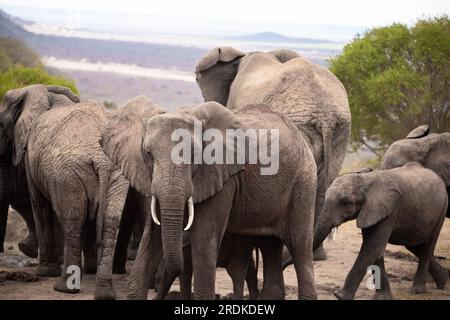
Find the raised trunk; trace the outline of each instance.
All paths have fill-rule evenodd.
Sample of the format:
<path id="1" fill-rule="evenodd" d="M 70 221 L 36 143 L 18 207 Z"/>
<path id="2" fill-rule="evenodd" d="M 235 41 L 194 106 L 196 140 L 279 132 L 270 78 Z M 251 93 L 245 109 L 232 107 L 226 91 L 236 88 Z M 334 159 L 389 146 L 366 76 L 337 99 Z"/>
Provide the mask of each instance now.
<path id="1" fill-rule="evenodd" d="M 11 185 L 10 187 L 11 182 L 10 171 L 11 171 L 10 158 L 5 160 L 5 156 L 1 156 L 0 159 L 0 252 L 4 252 L 4 247 L 3 247 L 6 231 L 7 224 L 8 210 L 10 202 L 10 191 Z"/>

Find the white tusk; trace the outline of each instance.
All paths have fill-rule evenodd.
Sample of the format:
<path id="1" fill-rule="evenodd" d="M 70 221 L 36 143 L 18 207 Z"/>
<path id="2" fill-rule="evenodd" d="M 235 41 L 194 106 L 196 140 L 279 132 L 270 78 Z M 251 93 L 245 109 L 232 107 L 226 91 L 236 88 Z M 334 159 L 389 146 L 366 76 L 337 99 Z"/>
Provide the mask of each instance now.
<path id="1" fill-rule="evenodd" d="M 160 225 L 160 223 L 157 217 L 156 210 L 156 200 L 155 196 L 152 195 L 151 204 L 151 215 L 153 220 L 156 225 Z"/>
<path id="2" fill-rule="evenodd" d="M 188 208 L 189 214 L 187 226 L 184 228 L 184 232 L 185 231 L 189 230 L 192 225 L 194 218 L 194 207 L 192 195 L 188 200 Z"/>

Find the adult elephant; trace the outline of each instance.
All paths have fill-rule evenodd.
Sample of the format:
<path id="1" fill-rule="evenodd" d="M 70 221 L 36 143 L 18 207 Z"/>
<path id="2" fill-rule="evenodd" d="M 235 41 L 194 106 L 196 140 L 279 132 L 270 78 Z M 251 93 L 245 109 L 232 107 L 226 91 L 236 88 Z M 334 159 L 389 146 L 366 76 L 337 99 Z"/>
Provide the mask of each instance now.
<path id="1" fill-rule="evenodd" d="M 295 52 L 288 50 L 279 50 L 267 52 L 256 52 L 244 53 L 230 47 L 219 47 L 208 52 L 198 63 L 196 67 L 196 79 L 204 97 L 205 101 L 216 101 L 232 109 L 245 105 L 255 103 L 264 103 L 279 109 L 287 115 L 304 135 L 316 162 L 318 173 L 318 184 L 316 200 L 315 220 L 317 220 L 322 208 L 326 189 L 339 173 L 344 157 L 350 134 L 351 124 L 351 118 L 346 91 L 341 82 L 329 71 L 325 68 L 312 63 Z M 315 260 L 323 260 L 327 258 L 325 252 L 321 246 L 315 253 Z"/>
<path id="2" fill-rule="evenodd" d="M 9 205 L 16 210 L 24 220 L 28 228 L 28 235 L 18 243 L 18 248 L 26 255 L 35 259 L 38 255 L 38 244 L 35 226 L 28 189 L 25 170 L 24 162 L 18 162 L 16 167 L 12 162 L 14 152 L 11 137 L 10 128 L 3 126 L 0 129 L 0 177 L 1 181 L 0 186 L 0 252 L 3 252 L 3 246 L 6 230 Z M 72 92 L 66 88 L 55 86 L 47 86 L 48 103 L 51 108 L 54 108 L 79 102 L 79 98 Z"/>
<path id="3" fill-rule="evenodd" d="M 415 162 L 419 163 L 423 166 L 432 170 L 441 177 L 446 185 L 449 198 L 450 196 L 450 133 L 441 133 L 443 134 L 430 133 L 430 127 L 427 125 L 423 125 L 410 132 L 405 139 L 398 140 L 391 145 L 386 152 L 383 158 L 381 169 L 388 169 L 402 166 L 409 162 Z M 448 208 L 447 215 L 450 219 L 450 208 Z"/>
<path id="4" fill-rule="evenodd" d="M 215 299 L 215 277 L 217 257 L 222 237 L 226 230 L 232 233 L 254 235 L 273 235 L 283 240 L 293 256 L 298 282 L 299 298 L 316 299 L 312 259 L 312 239 L 316 186 L 316 166 L 311 152 L 298 131 L 282 113 L 274 111 L 267 106 L 256 105 L 243 107 L 232 112 L 215 102 L 208 102 L 191 109 L 153 117 L 145 122 L 137 118 L 130 122 L 140 133 L 122 145 L 117 143 L 115 137 L 117 126 L 108 126 L 104 131 L 102 145 L 108 156 L 121 165 L 123 171 L 133 187 L 152 198 L 152 217 L 155 223 L 161 225 L 163 251 L 167 271 L 176 277 L 183 272 L 183 229 L 187 232 L 191 226 L 190 239 L 194 278 L 194 296 L 198 299 Z M 228 129 L 276 129 L 279 133 L 279 144 L 273 136 L 273 145 L 266 141 L 268 150 L 279 145 L 279 170 L 272 175 L 262 175 L 259 169 L 265 169 L 260 162 L 239 164 L 234 157 L 206 163 L 180 163 L 172 161 L 172 151 L 177 144 L 170 140 L 175 129 L 182 129 L 183 138 L 192 142 L 184 152 L 211 152 L 212 145 L 193 132 L 195 125 L 224 137 Z M 151 243 L 148 239 L 154 235 L 152 224 L 147 223 L 130 277 L 130 282 L 134 292 L 128 293 L 135 298 L 147 298 L 146 280 L 147 249 Z M 224 147 L 225 140 L 214 140 L 218 150 Z M 236 156 L 237 144 L 233 143 L 231 151 Z M 281 245 L 278 251 L 281 257 Z"/>
<path id="5" fill-rule="evenodd" d="M 16 166 L 25 160 L 25 169 L 37 231 L 39 246 L 39 264 L 36 273 L 42 276 L 60 276 L 54 285 L 54 289 L 62 292 L 73 293 L 79 292 L 80 288 L 72 285 L 67 281 L 75 266 L 81 267 L 81 248 L 93 232 L 97 242 L 97 269 L 95 299 L 110 299 L 116 296 L 111 282 L 112 261 L 116 231 L 128 191 L 129 184 L 103 152 L 99 143 L 99 139 L 103 127 L 108 120 L 102 106 L 93 102 L 78 103 L 65 97 L 58 97 L 64 100 L 67 107 L 52 108 L 48 87 L 41 85 L 33 85 L 24 88 L 8 91 L 4 97 L 0 113 L 0 122 L 5 129 L 5 140 L 11 142 L 13 147 L 12 164 Z M 62 272 L 55 249 L 54 227 L 56 222 L 55 217 L 61 226 L 64 236 L 64 266 Z"/>
<path id="6" fill-rule="evenodd" d="M 147 213 L 150 212 L 150 204 L 145 196 L 134 189 L 131 186 L 124 207 L 124 213 L 121 218 L 119 230 L 116 243 L 116 247 L 113 260 L 113 272 L 120 274 L 126 273 L 126 261 L 130 256 L 134 259 L 135 253 L 133 249 L 137 250 L 145 225 Z M 144 95 L 140 95 L 129 100 L 116 112 L 110 114 L 110 119 L 120 119 L 120 121 L 113 121 L 112 125 L 117 126 L 124 131 L 124 135 L 117 138 L 137 134 L 133 126 L 127 127 L 119 126 L 126 119 L 136 117 L 146 119 L 150 118 L 155 115 L 165 113 L 165 110 L 150 98 Z"/>

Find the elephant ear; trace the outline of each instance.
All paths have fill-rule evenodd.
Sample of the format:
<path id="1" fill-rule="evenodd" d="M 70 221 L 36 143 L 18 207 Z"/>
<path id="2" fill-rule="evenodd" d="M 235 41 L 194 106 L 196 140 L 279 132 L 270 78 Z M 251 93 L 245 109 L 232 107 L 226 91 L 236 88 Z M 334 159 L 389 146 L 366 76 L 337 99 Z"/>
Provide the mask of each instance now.
<path id="1" fill-rule="evenodd" d="M 273 55 L 274 56 L 282 63 L 284 63 L 290 60 L 297 58 L 302 58 L 302 56 L 296 52 L 291 50 L 283 49 L 278 49 L 280 50 L 276 50 L 268 52 L 268 53 Z"/>
<path id="2" fill-rule="evenodd" d="M 406 138 L 409 139 L 414 139 L 423 137 L 428 135 L 430 131 L 430 126 L 428 125 L 423 125 L 416 128 L 409 133 Z"/>
<path id="3" fill-rule="evenodd" d="M 374 225 L 383 219 L 389 216 L 395 208 L 400 197 L 401 193 L 396 182 L 391 177 L 384 175 L 382 178 L 380 175 L 376 175 L 373 181 L 365 192 L 365 198 L 357 218 L 357 227 L 363 229 L 370 227 Z"/>
<path id="4" fill-rule="evenodd" d="M 225 148 L 226 140 L 226 129 L 241 129 L 242 125 L 238 118 L 229 110 L 220 104 L 215 102 L 206 102 L 190 110 L 195 118 L 203 122 L 203 131 L 210 129 L 216 129 L 222 134 L 223 140 L 223 155 L 225 160 L 227 156 L 226 152 L 232 153 L 233 163 L 228 164 L 224 161 L 220 164 L 215 163 L 209 164 L 203 163 L 199 164 L 193 178 L 194 193 L 193 197 L 196 204 L 212 196 L 223 189 L 224 184 L 234 175 L 243 170 L 244 164 L 237 164 L 236 157 L 238 150 L 237 142 L 233 144 L 234 148 L 232 150 Z M 208 144 L 203 141 L 203 153 Z"/>
<path id="5" fill-rule="evenodd" d="M 112 162 L 120 167 L 123 174 L 130 183 L 133 188 L 146 196 L 151 196 L 151 187 L 152 171 L 151 162 L 143 151 L 142 145 L 145 133 L 145 126 L 143 118 L 135 114 L 122 114 L 118 113 L 113 116 L 104 128 L 100 142 L 105 153 Z"/>
<path id="6" fill-rule="evenodd" d="M 41 114 L 50 108 L 50 103 L 48 93 L 45 86 L 41 85 L 32 85 L 27 87 L 8 91 L 4 96 L 2 113 L 8 130 L 8 141 L 13 141 L 13 149 L 12 162 L 14 166 L 17 166 L 21 161 L 25 152 L 29 134 L 29 131 L 33 121 Z"/>
<path id="7" fill-rule="evenodd" d="M 234 60 L 243 56 L 244 56 L 244 53 L 231 47 L 220 47 L 213 49 L 206 53 L 199 61 L 194 72 L 198 73 L 208 69 L 216 65 L 217 63 L 222 62 L 226 63 Z"/>
<path id="8" fill-rule="evenodd" d="M 426 157 L 426 162 L 424 166 L 432 170 L 438 174 L 443 180 L 446 185 L 448 190 L 450 190 L 450 133 L 446 132 L 448 133 L 437 134 L 430 136 L 429 144 L 430 148 Z"/>

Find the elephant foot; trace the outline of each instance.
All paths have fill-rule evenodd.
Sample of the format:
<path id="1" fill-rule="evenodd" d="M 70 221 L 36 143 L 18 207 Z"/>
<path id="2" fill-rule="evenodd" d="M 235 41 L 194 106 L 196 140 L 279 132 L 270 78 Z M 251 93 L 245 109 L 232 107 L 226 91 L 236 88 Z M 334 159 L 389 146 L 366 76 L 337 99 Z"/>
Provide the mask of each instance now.
<path id="1" fill-rule="evenodd" d="M 425 283 L 421 284 L 413 284 L 411 291 L 414 294 L 422 294 L 427 293 L 427 291 Z"/>
<path id="2" fill-rule="evenodd" d="M 352 300 L 354 299 L 354 295 L 348 293 L 343 290 L 339 290 L 341 291 L 334 292 L 335 297 L 340 300 Z"/>
<path id="3" fill-rule="evenodd" d="M 112 281 L 110 278 L 109 280 L 105 280 L 97 281 L 94 297 L 95 300 L 115 300 L 116 298 L 116 293 L 112 285 Z"/>
<path id="4" fill-rule="evenodd" d="M 433 278 L 436 284 L 436 287 L 440 290 L 444 290 L 446 286 L 449 276 L 449 274 L 447 270 L 443 268 L 437 272 L 433 274 Z"/>
<path id="5" fill-rule="evenodd" d="M 284 300 L 285 296 L 285 294 L 284 289 L 278 288 L 280 289 L 263 289 L 260 296 L 256 299 L 261 300 Z"/>
<path id="6" fill-rule="evenodd" d="M 323 246 L 321 246 L 314 251 L 313 261 L 322 261 L 327 260 L 327 255 Z"/>
<path id="7" fill-rule="evenodd" d="M 52 264 L 39 265 L 36 270 L 36 276 L 53 277 L 57 277 L 61 275 L 61 267 L 60 265 L 56 263 L 52 263 Z"/>
<path id="8" fill-rule="evenodd" d="M 394 298 L 391 292 L 390 291 L 388 292 L 376 292 L 373 297 L 373 300 L 394 300 Z"/>
<path id="9" fill-rule="evenodd" d="M 33 258 L 37 258 L 38 256 L 38 242 L 35 234 L 31 232 L 30 232 L 25 239 L 22 239 L 18 244 L 19 250 L 24 254 L 29 257 Z"/>
<path id="10" fill-rule="evenodd" d="M 61 278 L 58 278 L 53 287 L 55 291 L 66 293 L 70 293 L 73 294 L 78 293 L 80 292 L 80 288 L 74 287 L 68 287 L 67 278 L 59 277 Z"/>
<path id="11" fill-rule="evenodd" d="M 259 299 L 260 295 L 259 292 L 249 292 L 249 294 L 248 299 L 251 300 L 255 300 Z"/>

